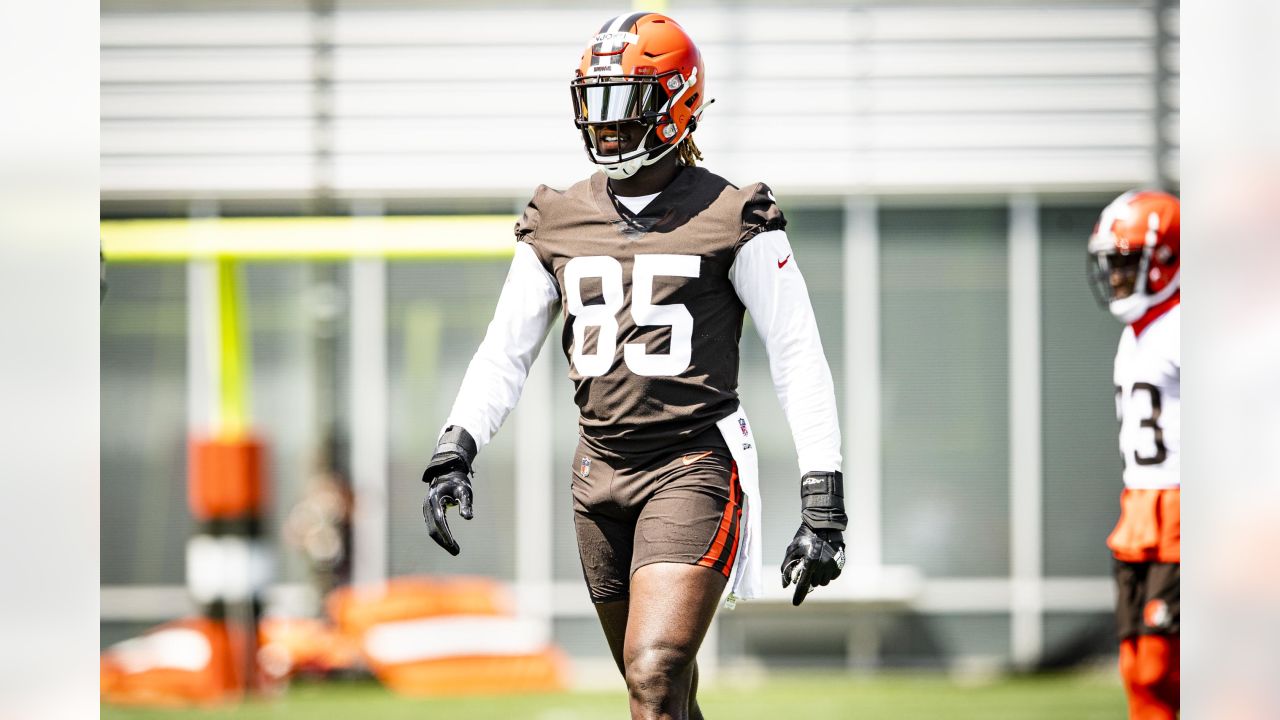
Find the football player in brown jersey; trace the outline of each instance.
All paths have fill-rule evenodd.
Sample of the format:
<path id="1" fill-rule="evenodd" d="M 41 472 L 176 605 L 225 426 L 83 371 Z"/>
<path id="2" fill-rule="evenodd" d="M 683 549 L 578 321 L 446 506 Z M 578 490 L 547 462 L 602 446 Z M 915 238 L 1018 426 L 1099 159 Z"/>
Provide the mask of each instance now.
<path id="1" fill-rule="evenodd" d="M 737 396 L 739 347 L 744 312 L 750 312 L 768 353 L 773 382 L 794 436 L 801 479 L 800 526 L 783 556 L 781 585 L 795 585 L 793 602 L 798 605 L 809 591 L 838 577 L 844 564 L 845 514 L 834 390 L 808 293 L 785 231 L 785 220 L 769 188 L 759 183 L 740 188 L 700 167 L 692 135 L 707 104 L 704 66 L 697 47 L 677 22 L 659 13 L 641 12 L 613 17 L 592 37 L 570 86 L 575 116 L 589 158 L 601 171 L 563 191 L 540 186 L 516 226 L 516 254 L 485 338 L 470 364 L 423 480 L 430 486 L 422 509 L 432 538 L 452 554 L 460 552 L 446 522 L 445 509 L 456 504 L 463 519 L 472 519 L 472 462 L 515 405 L 528 372 L 557 313 L 565 318 L 562 342 L 580 413 L 580 441 L 571 463 L 575 527 L 585 580 L 615 659 L 628 684 L 632 718 L 702 718 L 696 699 L 698 650 L 718 604 L 761 596 L 761 514 L 754 433 Z"/>

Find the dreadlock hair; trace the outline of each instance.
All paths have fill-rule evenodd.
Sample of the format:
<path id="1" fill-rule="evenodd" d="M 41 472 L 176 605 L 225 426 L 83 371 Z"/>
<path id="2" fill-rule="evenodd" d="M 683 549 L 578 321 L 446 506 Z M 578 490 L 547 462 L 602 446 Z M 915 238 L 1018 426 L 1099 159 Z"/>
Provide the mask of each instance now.
<path id="1" fill-rule="evenodd" d="M 696 166 L 696 162 L 703 159 L 702 154 L 694 142 L 692 134 L 689 134 L 682 140 L 677 149 L 679 164 L 691 167 Z"/>

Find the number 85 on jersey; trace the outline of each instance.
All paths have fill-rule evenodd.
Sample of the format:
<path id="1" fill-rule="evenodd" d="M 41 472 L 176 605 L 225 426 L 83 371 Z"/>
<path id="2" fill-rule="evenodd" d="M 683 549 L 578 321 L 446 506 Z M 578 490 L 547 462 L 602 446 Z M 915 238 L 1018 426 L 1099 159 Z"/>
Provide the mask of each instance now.
<path id="1" fill-rule="evenodd" d="M 571 259 L 564 267 L 564 283 L 569 313 L 574 316 L 571 361 L 579 375 L 596 378 L 608 373 L 615 357 L 620 329 L 618 314 L 624 304 L 623 266 L 616 258 L 608 256 L 585 256 Z M 642 326 L 670 327 L 670 348 L 668 353 L 649 353 L 644 342 L 625 343 L 622 358 L 632 373 L 644 376 L 677 376 L 689 369 L 692 353 L 693 316 L 683 304 L 653 304 L 653 283 L 656 276 L 696 278 L 700 275 L 701 258 L 695 255 L 650 254 L 635 256 L 632 274 L 632 295 L 630 311 L 631 331 Z M 604 303 L 583 304 L 580 281 L 589 278 L 599 278 Z M 600 328 L 594 352 L 584 353 L 587 327 Z"/>

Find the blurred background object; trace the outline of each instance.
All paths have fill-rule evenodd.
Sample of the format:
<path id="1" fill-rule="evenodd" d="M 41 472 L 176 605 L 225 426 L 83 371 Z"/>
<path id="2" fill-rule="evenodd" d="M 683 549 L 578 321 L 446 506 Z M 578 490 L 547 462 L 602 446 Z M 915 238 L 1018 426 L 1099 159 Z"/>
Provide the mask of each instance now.
<path id="1" fill-rule="evenodd" d="M 577 426 L 562 355 L 550 348 L 535 365 L 516 413 L 478 460 L 476 520 L 454 528 L 465 551 L 458 559 L 434 550 L 421 526 L 419 473 L 496 301 L 511 249 L 510 223 L 539 182 L 562 188 L 591 172 L 572 122 L 566 86 L 582 42 L 608 13 L 588 2 L 168 2 L 108 0 L 102 4 L 102 232 L 112 289 L 102 311 L 102 641 L 104 646 L 196 610 L 184 586 L 184 544 L 194 528 L 183 503 L 187 436 L 205 425 L 213 395 L 207 377 L 218 264 L 233 259 L 241 269 L 255 432 L 268 444 L 272 497 L 263 532 L 278 554 L 276 581 L 265 590 L 265 617 L 319 617 L 324 595 L 348 570 L 318 571 L 301 526 L 342 528 L 332 510 L 350 482 L 348 573 L 357 585 L 422 574 L 484 576 L 510 586 L 518 619 L 535 624 L 573 660 L 575 685 L 620 684 L 580 579 L 566 474 Z M 1178 187 L 1178 3 L 1169 0 L 814 3 L 797 6 L 757 2 L 667 2 L 703 50 L 714 104 L 697 134 L 708 168 L 740 184 L 763 179 L 778 193 L 811 293 L 843 409 L 852 562 L 840 584 L 797 611 L 784 602 L 746 603 L 717 619 L 700 660 L 708 683 L 721 671 L 819 666 L 991 670 L 1061 667 L 1113 651 L 1108 535 L 1120 486 L 1109 381 L 1118 328 L 1087 290 L 1084 244 L 1103 203 L 1131 186 Z M 740 392 L 758 427 L 765 508 L 765 563 L 777 563 L 788 539 L 795 457 L 754 331 L 744 331 Z"/>
<path id="2" fill-rule="evenodd" d="M 302 492 L 302 496 L 289 512 L 283 527 L 283 539 L 288 547 L 303 554 L 307 561 L 312 585 L 322 595 L 351 582 L 351 522 L 353 507 L 353 498 L 347 478 L 337 469 L 338 459 L 332 451 L 333 441 L 331 437 L 323 446 L 317 466 L 310 475 Z"/>

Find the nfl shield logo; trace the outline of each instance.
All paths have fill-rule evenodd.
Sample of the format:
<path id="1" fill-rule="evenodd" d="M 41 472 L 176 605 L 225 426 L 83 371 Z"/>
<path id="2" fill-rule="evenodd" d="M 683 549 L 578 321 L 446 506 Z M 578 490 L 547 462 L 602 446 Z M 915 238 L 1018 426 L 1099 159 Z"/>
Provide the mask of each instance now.
<path id="1" fill-rule="evenodd" d="M 591 465 L 591 458 L 583 456 L 580 461 L 580 474 L 584 477 L 589 476 Z"/>
<path id="2" fill-rule="evenodd" d="M 748 436 L 748 430 L 746 421 L 742 418 L 739 418 L 738 421 L 742 434 L 744 437 Z"/>

